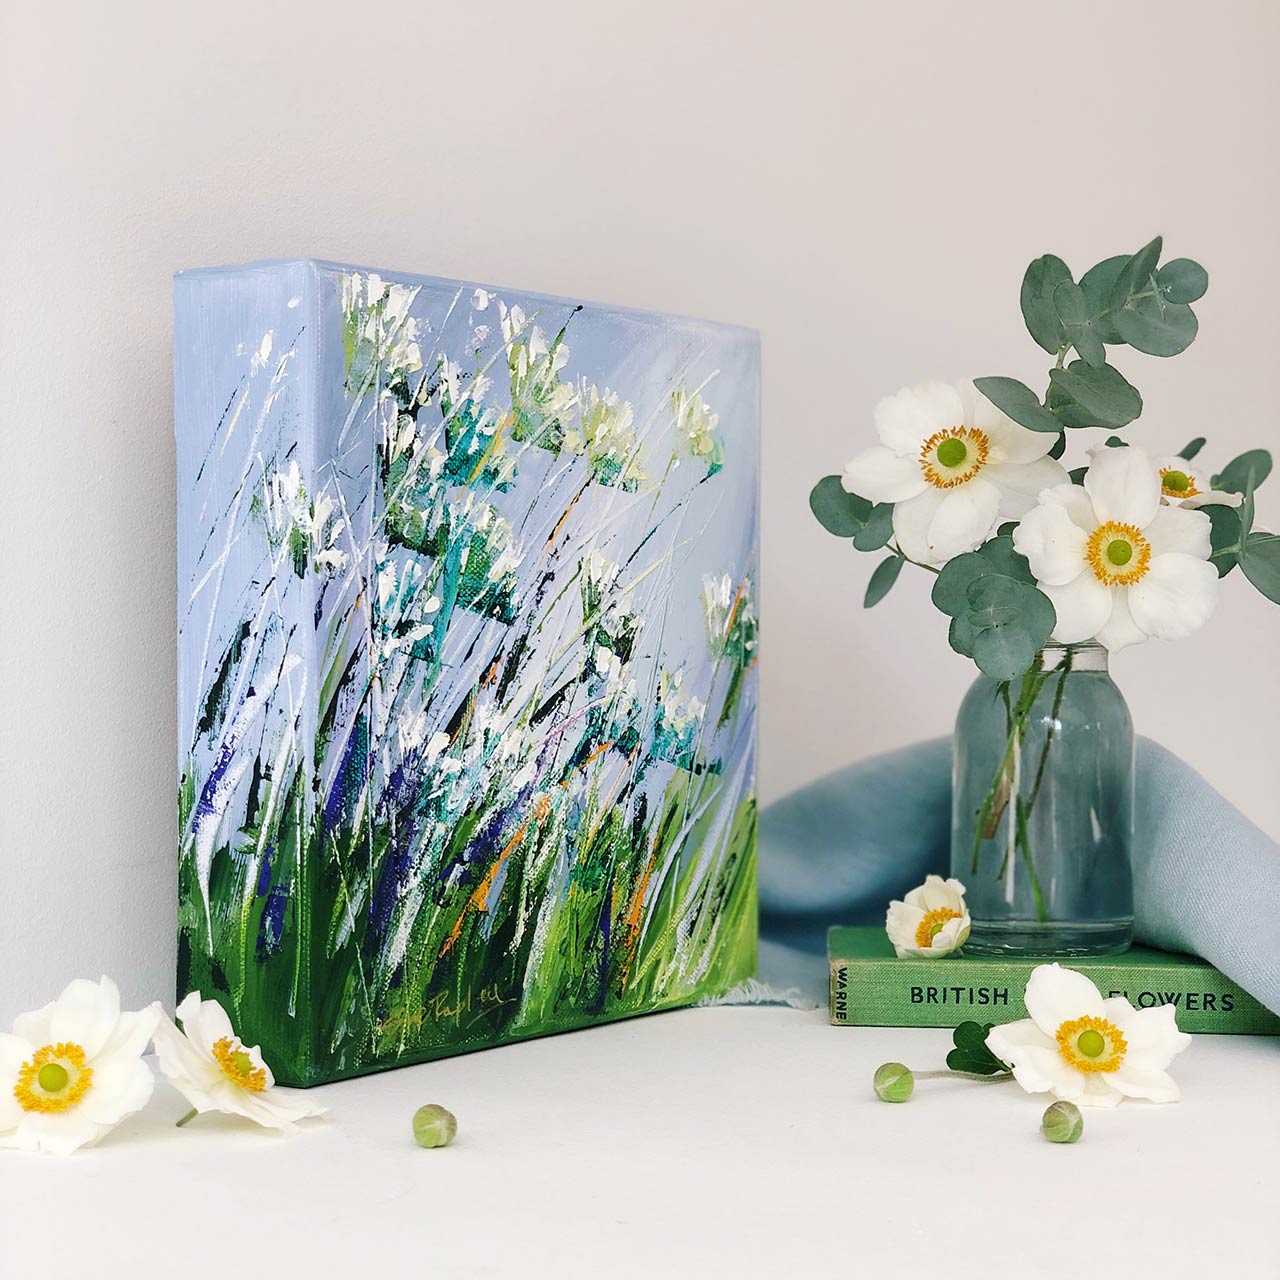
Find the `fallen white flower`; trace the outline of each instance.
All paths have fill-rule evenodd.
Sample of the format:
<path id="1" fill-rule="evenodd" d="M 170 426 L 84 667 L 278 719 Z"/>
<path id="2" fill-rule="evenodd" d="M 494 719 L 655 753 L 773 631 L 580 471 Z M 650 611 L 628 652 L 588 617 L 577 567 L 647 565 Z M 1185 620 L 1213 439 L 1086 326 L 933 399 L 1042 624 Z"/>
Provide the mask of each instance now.
<path id="1" fill-rule="evenodd" d="M 237 1038 L 225 1011 L 216 1000 L 202 1001 L 199 991 L 190 993 L 176 1009 L 184 1028 L 180 1030 L 167 1018 L 162 1017 L 155 1031 L 155 1047 L 162 1072 L 198 1113 L 217 1112 L 242 1116 L 260 1125 L 283 1132 L 293 1131 L 301 1118 L 323 1115 L 326 1108 L 300 1100 L 295 1094 L 274 1088 L 274 1079 L 257 1046 L 247 1047 Z"/>

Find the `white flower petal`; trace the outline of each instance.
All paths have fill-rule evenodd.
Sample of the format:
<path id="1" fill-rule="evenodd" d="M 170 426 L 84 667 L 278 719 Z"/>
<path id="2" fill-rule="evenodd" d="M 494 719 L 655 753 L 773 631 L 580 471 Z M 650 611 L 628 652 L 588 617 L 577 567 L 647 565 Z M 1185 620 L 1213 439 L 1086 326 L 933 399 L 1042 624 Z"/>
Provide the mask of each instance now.
<path id="1" fill-rule="evenodd" d="M 919 908 L 925 912 L 938 909 L 964 910 L 964 885 L 956 878 L 944 879 L 935 873 L 926 876 L 925 882 L 905 895 L 905 903 L 910 906 Z"/>
<path id="2" fill-rule="evenodd" d="M 1012 533 L 1014 549 L 1027 558 L 1032 575 L 1043 585 L 1063 586 L 1074 581 L 1085 569 L 1086 533 L 1073 521 L 1063 505 L 1043 502 L 1026 513 Z"/>
<path id="3" fill-rule="evenodd" d="M 1121 587 L 1112 591 L 1112 610 L 1107 622 L 1096 632 L 1096 640 L 1113 653 L 1128 646 L 1146 641 L 1149 637 L 1133 620 L 1129 606 L 1127 591 Z"/>
<path id="4" fill-rule="evenodd" d="M 199 993 L 191 993 L 198 999 L 192 1004 L 190 994 L 179 1008 L 179 1015 L 183 1021 L 183 1029 L 197 1047 L 211 1054 L 213 1045 L 222 1038 L 236 1039 L 229 1017 L 217 1000 L 199 1000 Z M 181 1013 L 185 1006 L 186 1013 Z"/>
<path id="5" fill-rule="evenodd" d="M 964 423 L 964 409 L 959 393 L 949 384 L 931 380 L 901 390 L 881 400 L 875 407 L 874 416 L 876 428 L 882 443 L 895 453 L 907 455 L 918 455 L 920 447 L 927 438 L 938 431 L 956 428 Z"/>
<path id="6" fill-rule="evenodd" d="M 1114 1108 L 1122 1101 L 1124 1095 L 1116 1090 L 1109 1081 L 1113 1080 L 1113 1075 L 1090 1074 L 1082 1077 L 1085 1082 L 1084 1090 L 1075 1099 L 1079 1105 L 1103 1108 Z"/>
<path id="7" fill-rule="evenodd" d="M 1104 1078 L 1113 1088 L 1126 1097 L 1143 1098 L 1160 1104 L 1179 1100 L 1180 1092 L 1174 1080 L 1163 1070 L 1144 1070 L 1131 1066 L 1127 1059 L 1117 1071 L 1105 1074 Z"/>
<path id="8" fill-rule="evenodd" d="M 49 1024 L 50 1037 L 55 1042 L 71 1042 L 82 1046 L 88 1059 L 94 1059 L 103 1048 L 116 1028 L 120 1015 L 120 1000 L 118 988 L 110 978 L 104 976 L 98 984 L 84 979 L 72 980 L 56 1000 Z"/>
<path id="9" fill-rule="evenodd" d="M 27 1151 L 42 1151 L 54 1155 L 65 1156 L 84 1146 L 94 1145 L 107 1130 L 88 1118 L 81 1107 L 62 1112 L 50 1113 L 25 1112 L 15 1132 L 0 1137 L 0 1146 L 14 1147 Z"/>
<path id="10" fill-rule="evenodd" d="M 1060 1098 L 1071 1099 L 1085 1088 L 1081 1073 L 1074 1071 L 1061 1056 L 1055 1041 L 1041 1030 L 1032 1019 L 1025 1019 L 994 1027 L 988 1035 L 986 1044 L 993 1054 L 1013 1069 L 1015 1079 L 1029 1093 L 1053 1092 Z"/>
<path id="11" fill-rule="evenodd" d="M 1129 588 L 1129 606 L 1135 623 L 1148 634 L 1165 639 L 1183 638 L 1198 629 L 1211 615 L 1218 601 L 1219 579 L 1215 568 L 1210 562 L 1180 553 L 1153 555 L 1147 573 Z"/>
<path id="12" fill-rule="evenodd" d="M 1185 509 L 1197 509 L 1207 505 L 1223 505 L 1233 507 L 1239 506 L 1243 500 L 1243 494 L 1210 489 L 1195 496 L 1178 500 L 1180 506 Z"/>
<path id="13" fill-rule="evenodd" d="M 138 1059 L 144 1054 L 152 1038 L 161 1015 L 159 1004 L 154 1004 L 148 1008 L 134 1012 L 121 1012 L 116 1027 L 109 1039 L 94 1060 L 96 1066 L 100 1062 L 118 1059 Z"/>
<path id="14" fill-rule="evenodd" d="M 1183 553 L 1207 560 L 1212 550 L 1210 538 L 1211 523 L 1208 516 L 1199 511 L 1173 506 L 1162 506 L 1143 532 L 1150 543 L 1153 555 L 1172 553 Z"/>
<path id="15" fill-rule="evenodd" d="M 1090 979 L 1077 971 L 1063 968 L 1059 963 L 1039 965 L 1032 973 L 1027 985 L 1024 1001 L 1029 1016 L 1047 1036 L 1053 1037 L 1062 1023 L 1087 1015 L 1101 1017 L 1103 1013 L 1103 999 L 1098 989 Z"/>
<path id="16" fill-rule="evenodd" d="M 94 1062 L 91 1084 L 78 1109 L 96 1123 L 108 1128 L 142 1109 L 150 1098 L 154 1088 L 154 1075 L 142 1058 L 127 1059 L 120 1057 L 104 1063 Z"/>
<path id="17" fill-rule="evenodd" d="M 1176 1007 L 1170 1004 L 1123 1012 L 1111 1017 L 1126 1039 L 1126 1054 L 1123 1066 L 1141 1070 L 1164 1070 L 1174 1058 L 1191 1044 L 1193 1038 L 1176 1027 Z"/>
<path id="18" fill-rule="evenodd" d="M 976 389 L 972 381 L 965 380 L 957 385 L 964 408 L 966 425 L 982 431 L 988 437 L 993 458 L 1002 462 L 1029 463 L 1041 458 L 1053 447 L 1057 437 L 1051 433 L 1034 432 L 1015 422 Z"/>
<path id="19" fill-rule="evenodd" d="M 52 1038 L 50 1027 L 57 1002 L 51 1002 L 40 1009 L 18 1015 L 14 1022 L 13 1031 L 16 1036 L 27 1041 L 34 1049 L 51 1042 Z"/>
<path id="20" fill-rule="evenodd" d="M 1086 569 L 1071 582 L 1063 585 L 1054 585 L 1042 582 L 1039 587 L 1054 605 L 1057 619 L 1052 638 L 1062 643 L 1076 643 L 1093 638 L 1109 619 L 1113 605 L 1113 591 L 1098 580 L 1092 571 Z"/>
<path id="21" fill-rule="evenodd" d="M 1094 511 L 1092 503 L 1083 487 L 1072 483 L 1058 485 L 1044 491 L 1039 496 L 1040 503 L 1062 507 L 1070 517 L 1086 535 L 1090 535 L 1101 522 Z"/>
<path id="22" fill-rule="evenodd" d="M 1004 518 L 1019 519 L 1033 508 L 1040 493 L 1045 489 L 1070 484 L 1069 475 L 1059 462 L 1046 456 L 1025 463 L 1007 462 L 988 465 L 982 473 L 982 477 L 997 486 L 1001 494 L 1000 513 Z"/>
<path id="23" fill-rule="evenodd" d="M 930 955 L 939 956 L 948 954 L 964 944 L 970 934 L 971 922 L 967 913 L 960 917 L 949 919 L 932 939 L 928 951 Z"/>
<path id="24" fill-rule="evenodd" d="M 847 463 L 842 474 L 842 486 L 847 492 L 854 493 L 876 503 L 903 501 L 923 492 L 928 487 L 917 457 L 897 455 L 883 446 L 875 446 L 860 453 Z"/>
<path id="25" fill-rule="evenodd" d="M 899 958 L 912 954 L 920 954 L 915 939 L 916 932 L 924 918 L 924 912 L 919 907 L 895 900 L 891 902 L 886 914 L 886 932 Z"/>
<path id="26" fill-rule="evenodd" d="M 34 1045 L 23 1037 L 6 1033 L 0 1033 L 0 1086 L 11 1078 L 15 1078 L 22 1066 L 31 1055 L 32 1051 L 40 1046 Z"/>
<path id="27" fill-rule="evenodd" d="M 997 523 L 1000 505 L 1000 490 L 980 476 L 967 483 L 945 491 L 942 499 L 929 525 L 927 535 L 930 563 L 941 564 L 962 553 L 973 550 L 985 540 Z"/>
<path id="28" fill-rule="evenodd" d="M 893 508 L 893 528 L 898 545 L 906 557 L 917 562 L 928 563 L 930 555 L 928 537 L 929 526 L 942 501 L 942 491 L 930 486 L 916 496 L 897 504 Z"/>
<path id="29" fill-rule="evenodd" d="M 1091 462 L 1084 478 L 1084 487 L 1101 522 L 1116 521 L 1132 524 L 1142 529 L 1149 523 L 1159 507 L 1161 488 L 1158 474 L 1144 451 L 1136 447 L 1114 448 L 1103 447 L 1091 451 Z"/>

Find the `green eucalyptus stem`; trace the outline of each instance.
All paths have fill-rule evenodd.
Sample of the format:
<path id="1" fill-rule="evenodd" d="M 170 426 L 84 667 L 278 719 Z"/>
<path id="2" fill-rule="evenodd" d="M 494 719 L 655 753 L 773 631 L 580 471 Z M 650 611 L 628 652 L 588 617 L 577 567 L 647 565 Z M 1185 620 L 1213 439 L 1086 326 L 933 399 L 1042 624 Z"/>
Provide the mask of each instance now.
<path id="1" fill-rule="evenodd" d="M 993 1073 L 982 1073 L 959 1071 L 947 1069 L 943 1070 L 911 1071 L 915 1080 L 960 1078 L 981 1083 L 997 1083 L 1009 1081 L 1013 1079 L 1012 1073 L 1008 1071 Z"/>
<path id="2" fill-rule="evenodd" d="M 888 543 L 888 549 L 893 553 L 906 562 L 936 575 L 940 574 L 940 569 L 936 567 L 920 562 L 916 561 L 905 555 L 898 546 L 893 543 Z"/>
<path id="3" fill-rule="evenodd" d="M 196 1118 L 199 1114 L 198 1109 L 193 1108 L 185 1114 L 185 1115 L 175 1122 L 175 1127 L 183 1127 Z"/>

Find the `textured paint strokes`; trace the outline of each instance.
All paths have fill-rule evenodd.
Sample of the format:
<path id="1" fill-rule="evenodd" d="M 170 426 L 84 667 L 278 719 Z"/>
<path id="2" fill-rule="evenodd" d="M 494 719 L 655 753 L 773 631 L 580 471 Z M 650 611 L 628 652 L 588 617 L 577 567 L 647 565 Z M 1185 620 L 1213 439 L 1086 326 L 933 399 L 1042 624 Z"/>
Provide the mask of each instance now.
<path id="1" fill-rule="evenodd" d="M 179 277 L 177 334 L 181 549 L 180 986 L 218 994 L 287 1080 L 304 1083 L 688 1002 L 750 974 L 754 964 L 757 354 L 751 335 L 712 325 L 301 263 Z"/>

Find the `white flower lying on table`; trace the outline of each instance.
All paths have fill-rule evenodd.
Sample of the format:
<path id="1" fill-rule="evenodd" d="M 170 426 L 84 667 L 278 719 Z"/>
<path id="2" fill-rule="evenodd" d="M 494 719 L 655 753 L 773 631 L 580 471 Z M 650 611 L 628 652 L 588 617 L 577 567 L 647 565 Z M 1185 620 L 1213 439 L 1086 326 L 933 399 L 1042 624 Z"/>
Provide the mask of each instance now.
<path id="1" fill-rule="evenodd" d="M 294 1131 L 296 1120 L 324 1114 L 326 1109 L 274 1088 L 274 1079 L 257 1046 L 247 1047 L 236 1037 L 227 1014 L 216 1000 L 202 1001 L 199 991 L 190 993 L 176 1009 L 183 1031 L 163 1017 L 155 1031 L 155 1045 L 162 1072 L 192 1106 L 193 1111 L 177 1123 L 184 1124 L 198 1113 L 213 1111 L 239 1115 L 260 1125 L 283 1132 Z"/>
<path id="2" fill-rule="evenodd" d="M 944 956 L 962 946 L 970 934 L 970 917 L 964 901 L 965 886 L 956 879 L 943 880 L 939 875 L 928 875 L 924 884 L 910 891 L 903 901 L 894 900 L 890 903 L 886 919 L 886 931 L 899 959 L 909 956 L 934 957 Z"/>
<path id="3" fill-rule="evenodd" d="M 993 1054 L 1011 1067 L 1015 1078 L 1028 1093 L 1050 1092 L 1060 1099 L 1084 1105 L 1114 1107 L 1126 1096 L 1170 1103 L 1179 1099 L 1179 1089 L 1166 1070 L 1173 1058 L 1190 1044 L 1191 1037 L 1177 1029 L 1174 1005 L 1135 1009 L 1124 996 L 1104 999 L 1095 984 L 1082 974 L 1054 963 L 1037 967 L 1029 979 L 1024 999 L 1030 1018 L 992 1028 L 985 1043 Z"/>
<path id="4" fill-rule="evenodd" d="M 0 1034 L 0 1146 L 65 1155 L 98 1141 L 120 1121 L 142 1109 L 153 1094 L 154 1076 L 142 1059 L 160 1016 L 154 1008 L 122 1013 L 118 987 L 106 976 L 98 984 L 81 978 L 69 983 L 57 1000 L 36 1011 L 18 1016 L 12 1034 Z"/>

